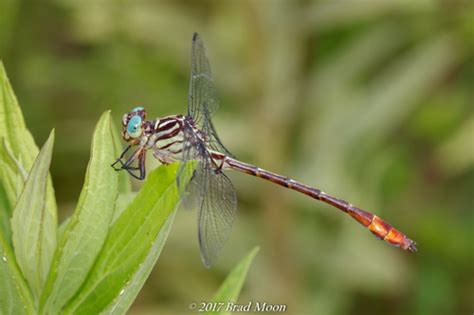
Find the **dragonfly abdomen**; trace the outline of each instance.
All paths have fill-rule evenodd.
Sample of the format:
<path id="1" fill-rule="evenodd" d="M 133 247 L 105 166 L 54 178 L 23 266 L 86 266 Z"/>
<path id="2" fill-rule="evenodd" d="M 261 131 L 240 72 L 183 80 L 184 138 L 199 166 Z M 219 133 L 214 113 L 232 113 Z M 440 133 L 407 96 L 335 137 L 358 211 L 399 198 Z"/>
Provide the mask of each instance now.
<path id="1" fill-rule="evenodd" d="M 225 157 L 225 164 L 232 169 L 239 171 L 265 179 L 282 186 L 286 187 L 304 194 L 333 206 L 348 214 L 357 221 L 364 226 L 373 234 L 378 238 L 383 240 L 394 246 L 402 248 L 411 252 L 416 251 L 416 244 L 404 234 L 396 229 L 391 225 L 374 214 L 364 210 L 360 209 L 345 201 L 337 198 L 325 193 L 319 189 L 314 188 L 286 177 L 231 158 Z"/>

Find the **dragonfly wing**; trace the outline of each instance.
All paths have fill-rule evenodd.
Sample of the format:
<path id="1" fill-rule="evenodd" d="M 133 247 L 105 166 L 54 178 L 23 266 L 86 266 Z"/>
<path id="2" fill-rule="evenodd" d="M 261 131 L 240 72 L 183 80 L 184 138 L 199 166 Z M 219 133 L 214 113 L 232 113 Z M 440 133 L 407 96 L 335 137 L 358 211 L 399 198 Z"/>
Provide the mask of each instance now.
<path id="1" fill-rule="evenodd" d="M 233 157 L 233 156 L 225 147 L 220 140 L 214 127 L 211 118 L 219 106 L 219 102 L 216 90 L 214 84 L 205 46 L 199 35 L 196 32 L 193 37 L 191 68 L 191 75 L 188 102 L 188 115 L 192 117 L 194 121 L 207 136 L 206 143 L 211 149 L 221 152 Z"/>
<path id="2" fill-rule="evenodd" d="M 205 143 L 197 136 L 192 127 L 185 125 L 183 128 L 184 137 L 181 164 L 177 174 L 177 182 L 181 197 L 181 201 L 186 209 L 198 209 L 198 233 L 201 255 L 204 265 L 209 267 L 213 264 L 229 235 L 232 227 L 236 212 L 237 204 L 237 198 L 231 182 L 227 176 L 220 171 L 216 170 Z M 184 179 L 189 172 L 194 172 L 190 181 L 185 183 Z"/>
<path id="3" fill-rule="evenodd" d="M 210 115 L 211 114 L 206 111 L 204 113 L 204 118 L 202 124 L 202 130 L 207 134 L 209 138 L 207 142 L 207 146 L 213 150 L 226 154 L 228 156 L 235 158 L 235 156 L 223 145 L 218 136 L 211 119 Z"/>
<path id="4" fill-rule="evenodd" d="M 188 102 L 188 115 L 194 118 L 195 122 L 198 123 L 202 120 L 203 112 L 208 111 L 211 115 L 218 109 L 218 100 L 212 76 L 210 65 L 207 56 L 207 52 L 203 42 L 198 34 L 194 33 L 193 37 L 191 67 L 191 75 Z"/>
<path id="5" fill-rule="evenodd" d="M 210 267 L 217 257 L 230 233 L 235 216 L 237 204 L 237 200 L 234 189 L 230 181 L 222 172 L 216 171 L 208 152 L 208 148 L 227 154 L 231 156 L 230 152 L 223 146 L 213 126 L 211 118 L 219 106 L 218 98 L 214 84 L 205 46 L 199 35 L 196 32 L 193 36 L 190 84 L 188 102 L 188 114 L 203 133 L 205 139 L 199 139 L 192 129 L 188 132 L 192 134 L 184 142 L 190 149 L 183 148 L 183 162 L 191 161 L 194 151 L 194 159 L 198 161 L 193 177 L 185 191 L 197 196 L 197 205 L 199 209 L 198 220 L 198 230 L 201 256 L 205 266 Z"/>
<path id="6" fill-rule="evenodd" d="M 237 198 L 231 182 L 227 176 L 221 172 L 216 173 L 213 169 L 203 166 L 197 170 L 195 179 L 200 188 L 200 207 L 198 217 L 198 232 L 201 255 L 203 262 L 206 267 L 210 267 L 215 261 L 229 236 L 235 218 L 237 205 Z"/>

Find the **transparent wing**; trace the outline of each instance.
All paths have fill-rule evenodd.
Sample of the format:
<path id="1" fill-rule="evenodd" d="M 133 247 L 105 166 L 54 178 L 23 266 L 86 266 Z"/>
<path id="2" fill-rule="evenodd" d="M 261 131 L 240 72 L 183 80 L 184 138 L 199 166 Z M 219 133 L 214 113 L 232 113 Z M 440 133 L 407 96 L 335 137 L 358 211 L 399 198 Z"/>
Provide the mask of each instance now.
<path id="1" fill-rule="evenodd" d="M 227 176 L 221 172 L 216 172 L 212 169 L 204 167 L 198 169 L 194 180 L 199 183 L 200 191 L 200 208 L 198 218 L 198 232 L 201 255 L 204 265 L 208 268 L 214 263 L 230 234 L 236 213 L 237 203 L 236 194 L 231 182 Z"/>
<path id="2" fill-rule="evenodd" d="M 188 100 L 188 116 L 191 116 L 196 124 L 207 137 L 205 140 L 208 146 L 214 150 L 233 156 L 225 147 L 220 140 L 213 126 L 211 118 L 219 106 L 219 102 L 213 80 L 210 65 L 207 56 L 206 49 L 199 35 L 195 32 L 193 36 L 190 85 Z"/>
<path id="3" fill-rule="evenodd" d="M 191 66 L 191 75 L 188 102 L 188 115 L 193 117 L 194 121 L 199 124 L 203 117 L 204 110 L 210 112 L 211 117 L 218 108 L 218 100 L 211 72 L 209 61 L 208 61 L 206 49 L 200 37 L 196 32 L 193 36 Z"/>
<path id="4" fill-rule="evenodd" d="M 198 209 L 198 233 L 201 255 L 203 262 L 206 267 L 210 267 L 214 262 L 225 243 L 231 231 L 232 225 L 235 218 L 237 205 L 237 198 L 231 182 L 225 174 L 215 168 L 204 143 L 197 137 L 192 129 L 188 126 L 183 126 L 185 140 L 183 148 L 182 162 L 177 174 L 177 181 L 184 207 L 188 209 Z M 187 184 L 183 182 L 184 174 L 194 171 L 192 178 Z"/>
<path id="5" fill-rule="evenodd" d="M 235 156 L 223 145 L 218 136 L 213 125 L 210 115 L 211 114 L 206 111 L 205 110 L 203 115 L 204 117 L 202 124 L 202 129 L 208 137 L 207 142 L 207 146 L 213 150 L 226 154 L 228 156 L 235 158 Z"/>

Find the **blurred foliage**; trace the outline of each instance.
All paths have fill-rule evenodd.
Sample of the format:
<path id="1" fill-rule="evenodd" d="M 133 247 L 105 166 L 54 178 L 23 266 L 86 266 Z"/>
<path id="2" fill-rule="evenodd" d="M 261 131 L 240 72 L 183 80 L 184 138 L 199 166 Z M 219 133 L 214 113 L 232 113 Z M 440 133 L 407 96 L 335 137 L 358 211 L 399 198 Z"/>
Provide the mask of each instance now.
<path id="1" fill-rule="evenodd" d="M 157 1 L 1 0 L 0 5 L 0 54 L 22 105 L 26 120 L 39 144 L 44 142 L 52 126 L 57 130 L 52 172 L 62 217 L 74 208 L 89 154 L 89 136 L 100 113 L 111 108 L 116 121 L 135 104 L 145 104 L 151 117 L 186 112 L 191 33 L 198 30 L 206 43 L 222 105 L 214 120 L 222 139 L 238 158 L 294 177 L 377 213 L 419 242 L 419 252 L 413 256 L 376 241 L 358 225 L 325 205 L 247 176 L 231 174 L 240 199 L 240 215 L 218 265 L 209 272 L 200 266 L 194 214 L 179 212 L 158 267 L 169 272 L 152 274 L 130 314 L 184 313 L 190 303 L 208 299 L 231 267 L 256 243 L 262 246 L 240 300 L 288 304 L 288 313 L 337 314 L 452 314 L 473 312 L 474 260 L 474 138 L 474 1 L 395 0 L 283 1 Z"/>

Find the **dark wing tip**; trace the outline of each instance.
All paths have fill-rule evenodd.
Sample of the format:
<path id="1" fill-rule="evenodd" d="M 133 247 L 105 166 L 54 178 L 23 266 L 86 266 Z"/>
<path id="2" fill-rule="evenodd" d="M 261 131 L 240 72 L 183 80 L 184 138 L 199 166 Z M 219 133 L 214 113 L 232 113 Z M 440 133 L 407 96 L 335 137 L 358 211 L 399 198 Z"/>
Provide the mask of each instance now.
<path id="1" fill-rule="evenodd" d="M 192 38 L 193 42 L 194 42 L 198 40 L 199 36 L 200 35 L 196 32 L 194 32 L 193 35 L 193 40 Z"/>

